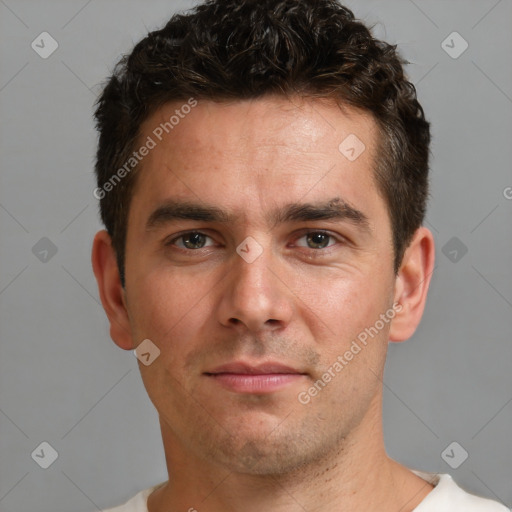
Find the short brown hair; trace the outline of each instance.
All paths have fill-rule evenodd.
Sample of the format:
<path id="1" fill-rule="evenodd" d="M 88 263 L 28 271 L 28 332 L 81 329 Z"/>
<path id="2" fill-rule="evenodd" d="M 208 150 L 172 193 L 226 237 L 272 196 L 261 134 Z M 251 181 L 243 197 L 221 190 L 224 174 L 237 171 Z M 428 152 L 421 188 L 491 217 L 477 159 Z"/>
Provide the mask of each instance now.
<path id="1" fill-rule="evenodd" d="M 368 28 L 356 19 L 351 11 L 334 0 L 208 0 L 186 13 L 174 15 L 162 29 L 150 33 L 119 61 L 98 100 L 95 115 L 99 137 L 95 171 L 99 190 L 130 157 L 139 134 L 141 124 L 157 107 L 167 102 L 192 98 L 218 101 L 251 99 L 273 94 L 330 98 L 371 113 L 379 128 L 379 148 L 375 171 L 376 183 L 387 203 L 392 225 L 394 249 L 394 271 L 398 271 L 404 252 L 424 218 L 428 193 L 428 169 L 430 129 L 412 83 L 407 80 L 402 65 L 408 63 L 397 53 L 396 46 L 375 39 Z M 124 286 L 124 261 L 128 214 L 136 176 L 135 168 L 99 199 L 101 218 L 112 239 L 122 281 Z"/>

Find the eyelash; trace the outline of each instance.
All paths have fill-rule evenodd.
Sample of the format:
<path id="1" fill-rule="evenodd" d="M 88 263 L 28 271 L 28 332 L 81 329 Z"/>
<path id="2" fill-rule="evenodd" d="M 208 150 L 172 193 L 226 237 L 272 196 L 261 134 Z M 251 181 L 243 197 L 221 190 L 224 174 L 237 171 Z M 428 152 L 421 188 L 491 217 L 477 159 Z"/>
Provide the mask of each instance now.
<path id="1" fill-rule="evenodd" d="M 212 239 L 212 237 L 200 231 L 194 230 L 192 231 L 188 231 L 174 237 L 170 241 L 163 243 L 166 247 L 170 246 L 174 246 L 179 250 L 186 252 L 198 252 L 202 249 L 205 249 L 205 247 L 194 249 L 183 248 L 175 246 L 175 243 L 177 241 L 184 238 L 185 236 L 193 234 L 199 234 L 208 238 Z M 295 240 L 296 241 L 302 238 L 312 234 L 321 234 L 326 236 L 337 241 L 339 243 L 337 244 L 346 242 L 345 238 L 340 236 L 336 236 L 327 231 L 321 230 L 309 230 L 300 234 Z M 335 244 L 331 245 L 327 245 L 326 247 L 317 249 L 304 246 L 298 246 L 312 251 L 316 253 L 321 252 L 326 252 L 327 249 L 331 249 Z"/>

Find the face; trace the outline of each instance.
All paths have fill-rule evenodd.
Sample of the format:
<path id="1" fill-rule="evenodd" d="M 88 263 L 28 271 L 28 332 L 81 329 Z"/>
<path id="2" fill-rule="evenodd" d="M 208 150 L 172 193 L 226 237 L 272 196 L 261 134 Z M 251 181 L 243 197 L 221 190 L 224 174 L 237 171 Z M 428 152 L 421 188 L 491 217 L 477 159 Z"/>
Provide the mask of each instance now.
<path id="1" fill-rule="evenodd" d="M 144 385 L 159 414 L 168 442 L 204 460 L 235 470 L 253 473 L 283 472 L 326 456 L 367 416 L 382 384 L 375 375 L 382 375 L 395 296 L 392 233 L 387 207 L 375 184 L 372 170 L 376 156 L 376 126 L 371 116 L 324 101 L 269 98 L 227 104 L 201 101 L 167 133 L 157 129 L 182 107 L 177 102 L 160 108 L 142 125 L 141 143 L 150 136 L 156 144 L 142 160 L 129 213 L 126 252 L 126 278 L 125 299 L 133 347 L 148 338 L 161 352 L 149 366 L 140 365 Z M 354 146 L 354 134 L 366 146 L 357 159 L 353 158 L 362 146 Z"/>

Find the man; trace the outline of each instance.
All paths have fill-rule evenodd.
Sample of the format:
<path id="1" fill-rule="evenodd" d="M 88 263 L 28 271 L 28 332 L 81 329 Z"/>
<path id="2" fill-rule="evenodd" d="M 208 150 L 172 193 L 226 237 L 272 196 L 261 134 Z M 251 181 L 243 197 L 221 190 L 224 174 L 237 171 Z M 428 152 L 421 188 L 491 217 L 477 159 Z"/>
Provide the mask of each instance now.
<path id="1" fill-rule="evenodd" d="M 115 511 L 188 512 L 340 510 L 374 512 L 505 511 L 503 505 L 465 493 L 448 475 L 427 474 L 407 468 L 387 456 L 382 435 L 382 380 L 388 342 L 408 340 L 421 320 L 434 263 L 434 240 L 429 230 L 422 226 L 428 192 L 429 125 L 394 47 L 376 40 L 349 10 L 332 0 L 212 0 L 172 19 L 163 29 L 149 34 L 116 68 L 99 101 L 96 117 L 100 136 L 96 167 L 101 213 L 106 229 L 95 236 L 92 259 L 101 299 L 109 319 L 112 339 L 123 349 L 136 351 L 145 387 L 159 414 L 170 481 L 144 491 Z"/>

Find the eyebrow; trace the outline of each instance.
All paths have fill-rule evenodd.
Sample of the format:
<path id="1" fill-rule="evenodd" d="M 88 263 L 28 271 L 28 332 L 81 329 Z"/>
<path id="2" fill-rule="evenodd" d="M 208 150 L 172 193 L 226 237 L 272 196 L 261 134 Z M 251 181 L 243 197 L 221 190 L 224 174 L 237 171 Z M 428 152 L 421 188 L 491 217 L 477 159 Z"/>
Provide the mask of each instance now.
<path id="1" fill-rule="evenodd" d="M 273 225 L 291 222 L 327 220 L 338 221 L 348 221 L 367 232 L 371 231 L 368 217 L 361 211 L 357 209 L 339 197 L 335 197 L 327 201 L 311 203 L 290 203 L 271 211 L 266 220 Z M 151 230 L 177 220 L 188 220 L 223 224 L 235 222 L 238 217 L 215 206 L 171 199 L 162 204 L 153 211 L 146 222 L 146 230 Z"/>

